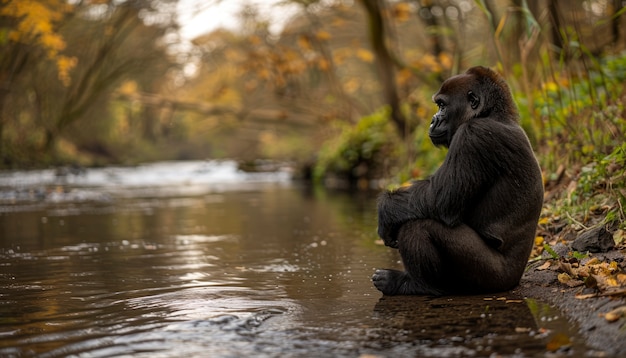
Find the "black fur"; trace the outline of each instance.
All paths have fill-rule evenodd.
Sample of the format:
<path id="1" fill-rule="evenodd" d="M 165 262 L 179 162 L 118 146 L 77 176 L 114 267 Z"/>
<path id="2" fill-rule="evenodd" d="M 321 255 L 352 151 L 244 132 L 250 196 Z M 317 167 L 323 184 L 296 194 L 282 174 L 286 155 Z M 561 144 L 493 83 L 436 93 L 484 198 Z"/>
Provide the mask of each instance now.
<path id="1" fill-rule="evenodd" d="M 447 79 L 433 99 L 441 108 L 433 118 L 430 133 L 433 143 L 449 147 L 444 163 L 429 179 L 417 181 L 408 187 L 384 193 L 379 197 L 378 206 L 379 234 L 387 246 L 399 249 L 406 271 L 377 270 L 373 277 L 374 285 L 386 295 L 411 294 L 438 295 L 456 293 L 479 293 L 505 291 L 518 285 L 533 245 L 537 223 L 543 202 L 543 188 L 540 170 L 527 137 L 518 123 L 518 114 L 508 87 L 501 77 L 487 67 L 473 67 L 464 74 Z"/>

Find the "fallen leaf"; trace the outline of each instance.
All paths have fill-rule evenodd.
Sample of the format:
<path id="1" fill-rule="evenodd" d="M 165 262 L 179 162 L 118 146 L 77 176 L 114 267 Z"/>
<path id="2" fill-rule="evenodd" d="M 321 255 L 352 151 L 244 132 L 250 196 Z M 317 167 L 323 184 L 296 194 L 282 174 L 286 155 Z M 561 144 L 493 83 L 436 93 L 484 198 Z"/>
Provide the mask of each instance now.
<path id="1" fill-rule="evenodd" d="M 612 277 L 610 277 L 606 279 L 606 284 L 611 287 L 615 287 L 619 286 L 619 285 L 616 279 Z"/>
<path id="2" fill-rule="evenodd" d="M 619 289 L 617 290 L 608 290 L 604 292 L 601 293 L 600 296 L 626 296 L 626 289 Z"/>
<path id="3" fill-rule="evenodd" d="M 570 337 L 562 333 L 558 333 L 553 336 L 549 342 L 548 342 L 546 347 L 548 351 L 556 351 L 563 347 L 565 347 L 571 345 Z"/>
<path id="4" fill-rule="evenodd" d="M 544 264 L 536 268 L 536 270 L 541 271 L 548 269 L 551 265 L 551 261 L 546 261 Z"/>
<path id="5" fill-rule="evenodd" d="M 597 265 L 601 263 L 599 259 L 597 257 L 593 257 L 593 258 L 586 262 L 586 265 Z"/>
<path id="6" fill-rule="evenodd" d="M 626 316 L 626 306 L 621 306 L 612 310 L 605 314 L 605 319 L 609 322 L 614 322 L 620 319 L 621 317 Z"/>
<path id="7" fill-rule="evenodd" d="M 567 286 L 572 288 L 584 285 L 584 282 L 581 280 L 573 279 L 566 283 Z"/>
<path id="8" fill-rule="evenodd" d="M 573 279 L 566 273 L 559 273 L 557 277 L 558 281 L 565 284 L 566 283 Z"/>
<path id="9" fill-rule="evenodd" d="M 535 239 L 535 246 L 539 246 L 543 245 L 544 241 L 544 238 L 540 236 L 537 236 Z"/>
<path id="10" fill-rule="evenodd" d="M 577 270 L 577 275 L 580 277 L 588 277 L 590 276 L 589 269 L 588 267 L 584 266 Z"/>
<path id="11" fill-rule="evenodd" d="M 575 297 L 577 299 L 583 300 L 591 298 L 594 298 L 598 296 L 598 294 L 596 293 L 593 293 L 589 294 L 576 294 Z"/>
<path id="12" fill-rule="evenodd" d="M 559 267 L 560 269 L 571 277 L 575 277 L 578 275 L 574 271 L 571 264 L 567 262 L 560 261 L 559 263 Z"/>
<path id="13" fill-rule="evenodd" d="M 322 30 L 319 30 L 315 35 L 317 39 L 323 41 L 328 40 L 332 37 L 330 33 L 326 31 Z"/>

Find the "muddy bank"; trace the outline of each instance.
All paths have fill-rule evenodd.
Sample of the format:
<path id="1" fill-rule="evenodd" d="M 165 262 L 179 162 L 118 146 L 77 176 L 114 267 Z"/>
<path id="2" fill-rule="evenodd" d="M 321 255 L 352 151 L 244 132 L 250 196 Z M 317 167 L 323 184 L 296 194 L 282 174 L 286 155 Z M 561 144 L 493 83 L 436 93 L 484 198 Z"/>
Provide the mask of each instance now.
<path id="1" fill-rule="evenodd" d="M 513 292 L 525 297 L 537 299 L 555 306 L 564 313 L 569 321 L 579 326 L 581 335 L 586 338 L 586 344 L 597 351 L 587 353 L 592 356 L 626 356 L 626 316 L 612 322 L 607 321 L 605 314 L 619 307 L 626 305 L 625 295 L 618 296 L 594 297 L 581 299 L 579 295 L 591 292 L 585 286 L 569 287 L 558 280 L 559 270 L 551 269 L 541 269 L 541 265 L 546 262 L 542 260 L 530 264 L 519 285 Z M 626 256 L 623 251 L 615 250 L 606 253 L 598 253 L 592 255 L 602 261 L 615 261 L 624 266 Z"/>

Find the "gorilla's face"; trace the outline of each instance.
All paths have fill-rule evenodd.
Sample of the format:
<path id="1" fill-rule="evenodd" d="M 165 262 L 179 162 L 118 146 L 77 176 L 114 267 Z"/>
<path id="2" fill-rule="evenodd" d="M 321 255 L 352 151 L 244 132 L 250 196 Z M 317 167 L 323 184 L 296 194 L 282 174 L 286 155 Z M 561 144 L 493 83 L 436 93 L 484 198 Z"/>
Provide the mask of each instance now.
<path id="1" fill-rule="evenodd" d="M 444 82 L 440 89 L 433 97 L 433 101 L 438 105 L 438 112 L 433 116 L 429 130 L 429 136 L 434 145 L 438 146 L 442 145 L 447 147 L 451 144 L 452 139 L 460 124 L 476 116 L 480 102 L 480 98 L 472 89 L 475 80 L 473 75 L 463 74 L 451 78 Z"/>
<path id="2" fill-rule="evenodd" d="M 442 97 L 444 96 L 435 96 L 435 102 L 438 107 L 438 111 L 432 118 L 429 130 L 429 136 L 434 145 L 438 146 L 443 145 L 448 147 L 451 139 L 449 135 L 451 131 L 451 125 L 448 113 L 449 109 L 448 103 Z"/>

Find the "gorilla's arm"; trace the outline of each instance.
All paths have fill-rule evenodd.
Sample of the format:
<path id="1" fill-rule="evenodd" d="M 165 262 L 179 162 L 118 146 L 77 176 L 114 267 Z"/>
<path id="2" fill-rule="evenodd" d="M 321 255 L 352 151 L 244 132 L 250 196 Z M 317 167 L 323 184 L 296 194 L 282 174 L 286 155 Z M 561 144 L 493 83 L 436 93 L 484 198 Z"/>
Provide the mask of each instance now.
<path id="1" fill-rule="evenodd" d="M 387 246 L 397 248 L 397 239 L 398 233 L 403 224 L 409 221 L 425 217 L 425 213 L 417 212 L 414 206 L 411 202 L 414 198 L 415 192 L 420 192 L 429 185 L 429 180 L 414 181 L 411 186 L 402 188 L 392 191 L 388 191 L 381 194 L 378 199 L 378 234 L 383 240 Z"/>

